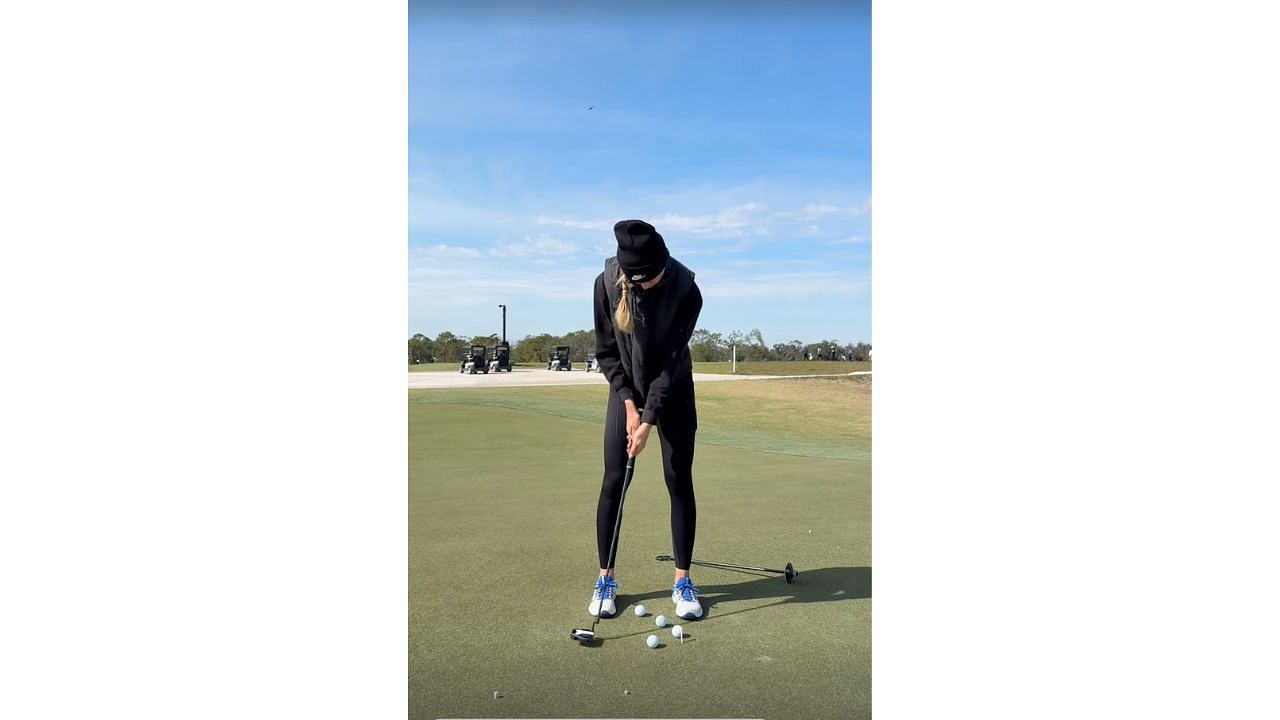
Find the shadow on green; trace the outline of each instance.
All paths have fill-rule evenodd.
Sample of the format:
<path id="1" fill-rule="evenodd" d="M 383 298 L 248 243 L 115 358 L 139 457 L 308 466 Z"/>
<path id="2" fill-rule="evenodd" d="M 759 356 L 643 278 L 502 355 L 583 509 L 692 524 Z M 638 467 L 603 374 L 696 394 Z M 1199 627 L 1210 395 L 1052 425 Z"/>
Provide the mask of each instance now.
<path id="1" fill-rule="evenodd" d="M 699 598 L 704 610 L 703 617 L 695 621 L 669 620 L 673 624 L 687 622 L 700 624 L 711 623 L 716 619 L 786 604 L 838 602 L 871 598 L 871 567 L 832 567 L 800 572 L 790 585 L 778 576 L 771 576 L 742 582 L 699 586 L 701 593 Z M 655 591 L 639 595 L 619 594 L 618 599 L 619 614 L 631 610 L 636 605 L 671 597 L 668 591 Z M 777 601 L 719 613 L 713 612 L 717 603 L 772 599 Z M 606 625 L 602 624 L 597 631 L 597 641 L 593 647 L 601 646 L 600 640 L 618 639 L 651 633 L 649 629 L 637 632 L 613 636 L 607 634 Z"/>

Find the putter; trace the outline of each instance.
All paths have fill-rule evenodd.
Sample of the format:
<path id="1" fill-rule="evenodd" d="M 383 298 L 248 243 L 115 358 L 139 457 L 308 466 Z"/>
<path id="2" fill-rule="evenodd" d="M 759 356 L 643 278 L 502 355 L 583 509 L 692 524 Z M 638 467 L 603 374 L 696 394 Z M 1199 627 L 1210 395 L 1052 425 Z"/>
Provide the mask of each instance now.
<path id="1" fill-rule="evenodd" d="M 782 574 L 786 583 L 791 584 L 798 574 L 791 562 L 787 563 L 784 570 L 773 569 L 749 566 L 702 561 L 692 560 L 692 564 L 731 570 L 765 572 Z M 655 558 L 658 561 L 675 561 L 672 555 L 660 555 Z"/>
<path id="2" fill-rule="evenodd" d="M 619 506 L 611 540 L 609 566 L 613 567 L 616 556 L 616 547 L 625 498 L 634 473 L 635 457 L 630 455 L 626 466 Z M 596 616 L 590 629 L 575 628 L 571 630 L 571 638 L 583 645 L 592 644 L 596 639 L 595 629 L 600 618 L 600 611 L 603 605 L 603 600 L 597 608 Z"/>

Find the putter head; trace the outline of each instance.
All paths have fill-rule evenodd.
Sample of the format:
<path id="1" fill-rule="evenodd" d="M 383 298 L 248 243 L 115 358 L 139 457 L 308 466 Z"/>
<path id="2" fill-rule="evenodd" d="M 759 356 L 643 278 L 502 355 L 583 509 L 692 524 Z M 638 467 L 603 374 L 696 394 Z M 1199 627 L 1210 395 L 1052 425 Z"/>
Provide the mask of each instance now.
<path id="1" fill-rule="evenodd" d="M 593 644 L 596 640 L 596 636 L 593 630 L 577 628 L 571 629 L 571 638 L 581 644 L 586 645 Z"/>
<path id="2" fill-rule="evenodd" d="M 786 583 L 791 584 L 798 574 L 795 570 L 791 562 L 788 562 L 785 567 L 784 579 Z"/>

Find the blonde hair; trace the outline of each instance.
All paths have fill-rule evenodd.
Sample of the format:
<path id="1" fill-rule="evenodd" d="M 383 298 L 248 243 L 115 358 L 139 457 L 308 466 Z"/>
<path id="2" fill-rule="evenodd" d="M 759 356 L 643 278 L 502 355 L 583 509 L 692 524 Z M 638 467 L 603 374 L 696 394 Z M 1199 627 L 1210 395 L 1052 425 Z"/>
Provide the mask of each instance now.
<path id="1" fill-rule="evenodd" d="M 629 295 L 629 285 L 625 273 L 620 273 L 616 284 L 621 290 L 620 301 L 615 311 L 614 319 L 616 327 L 626 334 L 631 334 L 633 331 L 633 323 L 630 310 Z"/>

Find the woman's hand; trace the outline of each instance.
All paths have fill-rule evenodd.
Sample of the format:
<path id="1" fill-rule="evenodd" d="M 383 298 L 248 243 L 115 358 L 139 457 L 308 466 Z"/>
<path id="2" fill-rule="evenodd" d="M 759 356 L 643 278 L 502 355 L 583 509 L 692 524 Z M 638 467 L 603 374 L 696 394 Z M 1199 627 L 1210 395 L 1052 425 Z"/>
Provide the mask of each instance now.
<path id="1" fill-rule="evenodd" d="M 640 423 L 634 432 L 629 435 L 628 446 L 628 457 L 635 457 L 639 455 L 646 445 L 649 434 L 653 426 L 648 423 Z"/>
<path id="2" fill-rule="evenodd" d="M 630 445 L 630 439 L 640 424 L 641 424 L 640 415 L 633 400 L 629 399 L 625 401 L 626 415 L 626 430 Z"/>

